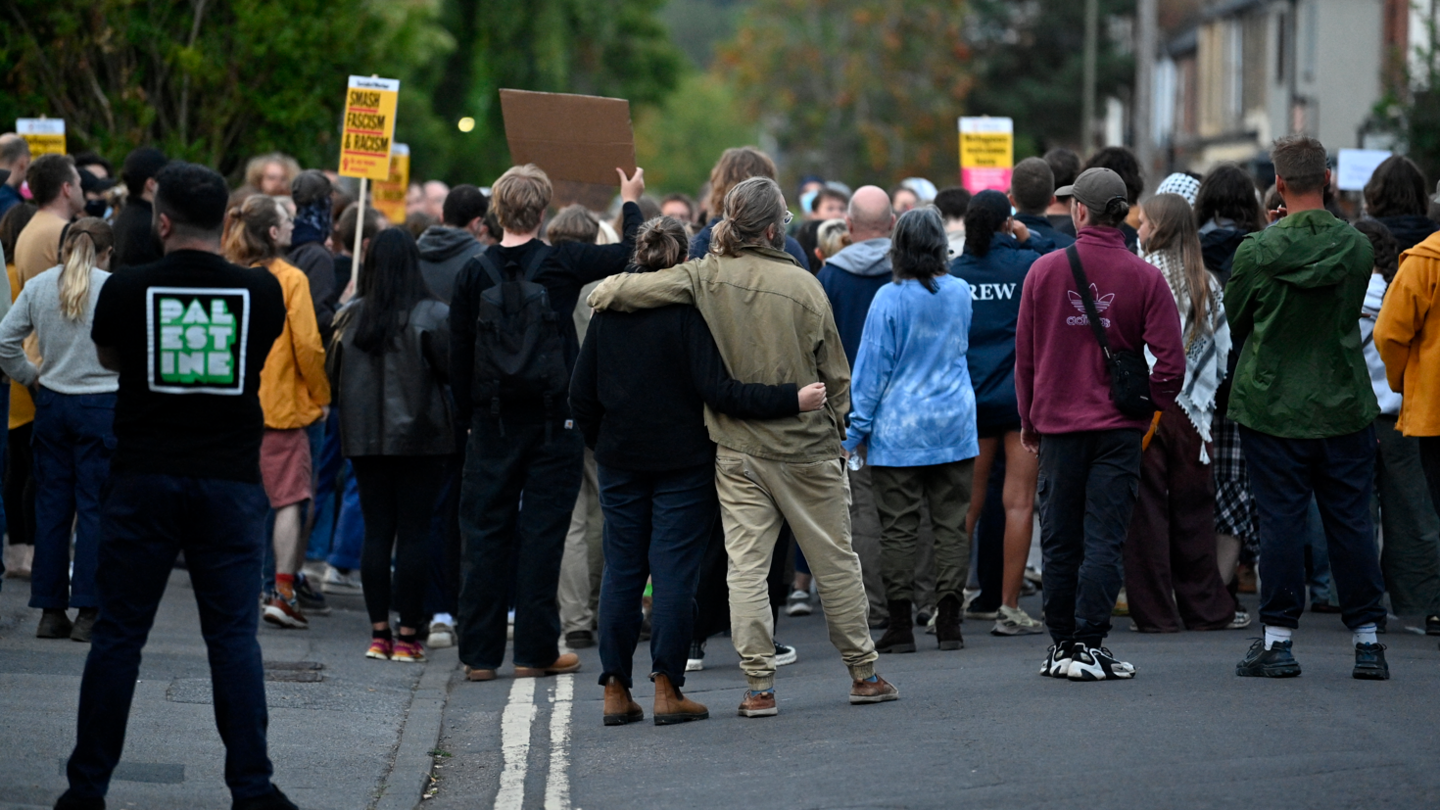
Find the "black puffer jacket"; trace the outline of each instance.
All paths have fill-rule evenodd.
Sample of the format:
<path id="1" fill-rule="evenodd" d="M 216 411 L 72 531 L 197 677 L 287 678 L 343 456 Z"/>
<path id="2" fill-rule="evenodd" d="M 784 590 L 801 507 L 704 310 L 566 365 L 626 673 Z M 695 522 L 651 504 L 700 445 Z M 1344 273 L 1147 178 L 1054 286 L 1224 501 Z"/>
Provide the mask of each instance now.
<path id="1" fill-rule="evenodd" d="M 449 367 L 449 307 L 433 298 L 418 302 L 409 313 L 395 348 L 380 357 L 363 351 L 353 344 L 354 333 L 365 299 L 357 298 L 340 311 L 335 320 L 336 331 L 327 356 L 327 367 L 339 411 L 342 454 L 347 457 L 381 455 L 389 456 L 450 455 L 456 450 L 453 406 L 445 389 Z"/>

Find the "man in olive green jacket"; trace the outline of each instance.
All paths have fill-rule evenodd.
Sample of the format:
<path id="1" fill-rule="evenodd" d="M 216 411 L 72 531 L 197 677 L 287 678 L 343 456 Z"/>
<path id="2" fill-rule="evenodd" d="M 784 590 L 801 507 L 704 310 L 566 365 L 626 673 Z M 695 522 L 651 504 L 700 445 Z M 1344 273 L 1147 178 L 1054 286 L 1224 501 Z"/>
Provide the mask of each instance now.
<path id="1" fill-rule="evenodd" d="M 675 304 L 694 304 L 705 317 L 732 378 L 751 383 L 825 383 L 828 397 L 826 408 L 786 419 L 760 421 L 735 419 L 706 407 L 705 418 L 712 439 L 718 444 L 716 480 L 726 537 L 733 639 L 749 684 L 738 713 L 750 717 L 774 715 L 775 645 L 766 578 L 782 522 L 788 521 L 815 577 L 831 638 L 852 675 L 851 704 L 896 700 L 898 691 L 874 673 L 875 648 L 868 629 L 867 604 L 858 557 L 851 548 L 848 485 L 841 459 L 849 402 L 849 368 L 825 293 L 816 279 L 782 250 L 787 214 L 780 189 L 771 179 L 756 177 L 738 184 L 725 197 L 725 220 L 715 227 L 710 253 L 667 271 L 611 276 L 592 293 L 588 303 L 597 310 L 631 311 Z"/>
<path id="2" fill-rule="evenodd" d="M 1330 181 L 1324 147 L 1313 138 L 1293 134 L 1277 141 L 1272 153 L 1286 215 L 1271 228 L 1245 237 L 1235 255 L 1233 274 L 1225 293 L 1225 307 L 1235 345 L 1243 345 L 1229 403 L 1229 417 L 1238 422 L 1260 520 L 1261 616 L 1266 632 L 1236 668 L 1241 676 L 1293 677 L 1301 671 L 1291 652 L 1290 636 L 1305 606 L 1304 541 L 1310 500 L 1318 501 L 1344 622 L 1355 634 L 1354 678 L 1381 680 L 1390 677 L 1375 624 L 1384 619 L 1383 586 L 1370 511 L 1376 444 L 1372 423 L 1380 412 L 1363 357 L 1357 319 L 1373 268 L 1373 250 L 1367 238 L 1323 208 L 1323 191 Z"/>

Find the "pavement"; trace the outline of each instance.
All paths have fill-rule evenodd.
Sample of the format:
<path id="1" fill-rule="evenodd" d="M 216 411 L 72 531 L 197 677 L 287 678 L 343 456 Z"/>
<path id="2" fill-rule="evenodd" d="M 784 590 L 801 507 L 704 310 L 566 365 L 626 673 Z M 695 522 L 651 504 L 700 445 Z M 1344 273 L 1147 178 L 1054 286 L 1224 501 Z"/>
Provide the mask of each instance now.
<path id="1" fill-rule="evenodd" d="M 636 697 L 647 713 L 646 723 L 604 728 L 597 650 L 583 649 L 581 673 L 542 679 L 514 679 L 507 665 L 496 682 L 465 683 L 453 649 L 436 651 L 426 666 L 364 660 L 366 621 L 359 597 L 346 596 L 306 631 L 259 630 L 272 679 L 268 686 L 274 780 L 305 810 L 526 808 L 569 809 L 706 807 L 885 808 L 1110 806 L 1206 808 L 1264 806 L 1319 808 L 1440 806 L 1440 700 L 1440 654 L 1434 640 L 1393 625 L 1383 638 L 1394 677 L 1386 683 L 1352 680 L 1350 636 L 1334 615 L 1306 614 L 1294 643 L 1304 675 L 1284 681 L 1236 678 L 1233 668 L 1259 629 L 1154 636 L 1130 632 L 1119 618 L 1108 646 L 1139 669 L 1134 681 L 1080 684 L 1038 677 L 1046 637 L 990 637 L 988 621 L 965 622 L 966 650 L 943 653 L 923 634 L 916 654 L 881 656 L 878 670 L 902 690 L 897 703 L 848 705 L 848 677 L 826 636 L 823 617 L 781 618 L 779 637 L 799 650 L 799 661 L 778 674 L 779 717 L 748 719 L 734 715 L 745 683 L 727 638 L 710 640 L 706 671 L 690 674 L 685 693 L 710 707 L 710 720 L 661 728 L 649 723 L 652 694 L 644 643 L 636 658 Z M 125 755 L 110 794 L 110 808 L 228 808 L 222 777 L 223 752 L 209 709 L 208 671 L 187 578 L 175 573 L 145 655 Z M 0 599 L 0 810 L 49 806 L 64 788 L 63 761 L 70 750 L 84 644 L 33 639 L 38 612 L 24 607 L 27 583 L 7 580 Z M 1021 603 L 1038 614 L 1038 597 Z"/>

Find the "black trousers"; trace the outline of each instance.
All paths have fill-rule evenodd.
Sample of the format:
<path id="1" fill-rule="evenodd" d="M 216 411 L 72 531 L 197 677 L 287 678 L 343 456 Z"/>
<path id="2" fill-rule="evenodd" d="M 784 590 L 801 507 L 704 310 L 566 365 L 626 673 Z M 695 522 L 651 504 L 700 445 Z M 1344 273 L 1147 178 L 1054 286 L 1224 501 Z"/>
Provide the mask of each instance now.
<path id="1" fill-rule="evenodd" d="M 1384 589 L 1370 509 L 1373 492 L 1377 442 L 1373 426 L 1352 434 L 1321 439 L 1289 439 L 1255 431 L 1241 425 L 1241 433 L 1260 522 L 1261 621 L 1268 626 L 1296 628 L 1306 600 L 1305 540 L 1310 530 L 1308 516 L 1312 499 L 1318 505 L 1344 624 L 1352 629 L 1372 622 L 1383 622 L 1387 613 L 1381 601 Z"/>
<path id="2" fill-rule="evenodd" d="M 261 650 L 256 634 L 259 612 L 256 587 L 261 572 L 263 526 L 268 503 L 260 484 L 187 476 L 117 472 L 108 479 L 103 489 L 97 577 L 100 611 L 81 683 L 75 747 L 67 766 L 70 800 L 104 797 L 121 755 L 144 647 L 178 553 L 184 552 L 211 668 L 215 722 L 226 749 L 224 777 L 236 803 L 270 793 L 273 768 L 267 753 L 267 708 Z"/>
<path id="3" fill-rule="evenodd" d="M 424 623 L 423 605 L 425 592 L 431 519 L 443 480 L 446 456 L 355 456 L 351 461 L 359 489 L 365 532 L 361 560 L 361 578 L 367 610 L 371 623 L 388 622 L 391 607 L 399 612 L 401 626 L 418 630 Z M 391 564 L 392 556 L 395 562 L 392 588 Z"/>
<path id="4" fill-rule="evenodd" d="M 509 573 L 514 565 L 514 663 L 519 666 L 547 667 L 557 660 L 560 623 L 556 597 L 565 537 L 581 483 L 584 445 L 580 432 L 558 423 L 500 422 L 489 415 L 475 415 L 467 448 L 461 491 L 460 520 L 465 559 L 460 598 L 460 660 L 473 668 L 496 669 L 503 661 L 506 647 Z"/>
<path id="5" fill-rule="evenodd" d="M 34 421 L 8 431 L 3 489 L 4 508 L 10 545 L 33 545 L 35 541 L 35 503 L 36 493 L 33 475 L 33 453 L 31 445 Z"/>
<path id="6" fill-rule="evenodd" d="M 1044 435 L 1041 441 L 1038 495 L 1043 560 L 1043 603 L 1046 624 L 1055 642 L 1072 640 L 1097 647 L 1111 629 L 1110 617 L 1123 581 L 1123 548 L 1139 486 L 1143 434 L 1137 430 L 1117 429 Z"/>

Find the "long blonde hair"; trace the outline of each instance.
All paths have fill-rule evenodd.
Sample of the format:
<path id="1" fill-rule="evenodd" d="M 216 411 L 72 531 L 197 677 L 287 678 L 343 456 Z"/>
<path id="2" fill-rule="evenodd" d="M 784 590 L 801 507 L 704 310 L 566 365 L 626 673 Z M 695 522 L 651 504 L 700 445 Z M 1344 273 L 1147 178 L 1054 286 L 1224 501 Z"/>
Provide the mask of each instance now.
<path id="1" fill-rule="evenodd" d="M 1197 226 L 1191 205 L 1179 194 L 1166 193 L 1153 196 L 1141 206 L 1150 224 L 1150 235 L 1144 248 L 1147 253 L 1173 251 L 1178 255 L 1183 266 L 1193 315 L 1190 338 L 1209 332 L 1209 275 L 1204 266 Z"/>
<path id="2" fill-rule="evenodd" d="M 112 227 L 102 219 L 87 216 L 68 226 L 61 253 L 63 263 L 58 282 L 61 313 L 70 320 L 77 321 L 84 318 L 90 299 L 92 269 L 96 267 L 98 258 L 113 248 L 114 241 Z"/>

